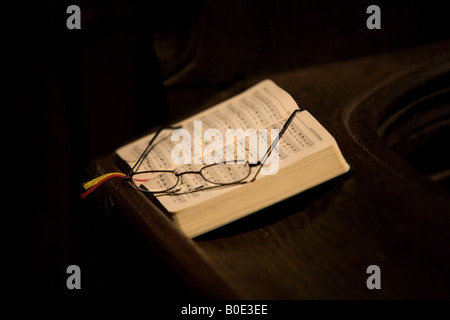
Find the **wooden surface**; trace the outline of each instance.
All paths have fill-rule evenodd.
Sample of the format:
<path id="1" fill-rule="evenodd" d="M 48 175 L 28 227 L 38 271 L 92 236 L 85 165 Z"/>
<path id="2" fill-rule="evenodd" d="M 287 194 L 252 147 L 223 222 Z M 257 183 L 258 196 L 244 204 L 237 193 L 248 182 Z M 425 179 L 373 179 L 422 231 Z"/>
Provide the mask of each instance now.
<path id="1" fill-rule="evenodd" d="M 174 223 L 147 198 L 130 186 L 112 179 L 93 194 L 102 207 L 124 218 L 144 237 L 148 245 L 173 272 L 198 296 L 213 298 L 299 299 L 373 299 L 450 298 L 450 190 L 428 178 L 409 164 L 379 136 L 380 125 L 396 111 L 428 94 L 450 86 L 450 42 L 435 44 L 394 53 L 277 74 L 268 76 L 293 96 L 301 108 L 309 110 L 335 137 L 345 157 L 354 168 L 352 172 L 288 200 L 190 241 L 180 233 Z M 381 269 L 381 290 L 369 290 L 366 286 L 367 275 L 366 270 L 369 265 L 378 265 Z M 113 158 L 107 157 L 94 162 L 89 173 L 92 176 L 116 170 Z M 231 96 L 263 79 L 261 77 L 240 82 L 216 98 L 211 104 Z M 441 117 L 449 119 L 449 112 Z"/>

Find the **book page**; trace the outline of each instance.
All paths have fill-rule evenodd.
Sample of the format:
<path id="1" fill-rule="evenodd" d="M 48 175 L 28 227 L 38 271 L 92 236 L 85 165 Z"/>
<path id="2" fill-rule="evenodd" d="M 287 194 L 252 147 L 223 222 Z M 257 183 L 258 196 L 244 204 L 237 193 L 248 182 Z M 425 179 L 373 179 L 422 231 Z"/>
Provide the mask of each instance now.
<path id="1" fill-rule="evenodd" d="M 203 145 L 192 143 L 192 157 L 200 153 L 198 149 L 208 144 L 199 134 L 212 128 L 220 130 L 225 137 L 225 129 L 243 129 L 244 133 L 252 129 L 256 130 L 270 126 L 290 115 L 294 110 L 298 108 L 296 103 L 290 95 L 270 80 L 265 80 L 245 91 L 221 103 L 176 124 L 173 126 L 181 126 L 189 131 L 192 137 L 191 142 L 202 141 Z M 171 169 L 177 166 L 170 161 L 171 151 L 178 141 L 171 141 L 172 130 L 165 130 L 156 140 L 151 152 L 142 167 L 143 170 Z M 117 150 L 118 155 L 127 162 L 133 166 L 153 136 L 149 135 L 138 140 Z M 195 122 L 201 123 L 201 130 L 195 130 Z M 242 135 L 238 138 L 242 139 Z"/>
<path id="2" fill-rule="evenodd" d="M 271 80 L 265 80 L 237 95 L 231 98 L 189 118 L 179 123 L 188 129 L 192 129 L 193 121 L 199 120 L 203 122 L 204 129 L 212 128 L 227 129 L 232 129 L 241 128 L 245 130 L 251 128 L 256 129 L 266 127 L 290 115 L 298 107 L 294 99 L 285 91 L 279 87 Z"/>
<path id="3" fill-rule="evenodd" d="M 204 134 L 210 129 L 215 129 L 222 133 L 223 138 L 221 154 L 225 161 L 225 155 L 236 160 L 244 160 L 251 163 L 257 163 L 269 148 L 275 137 L 272 132 L 278 133 L 294 110 L 299 108 L 290 95 L 270 81 L 266 80 L 236 96 L 179 123 L 190 135 L 191 144 L 189 149 L 190 155 L 188 163 L 178 164 L 173 162 L 173 151 L 180 146 L 180 140 L 172 141 L 173 130 L 164 130 L 153 144 L 151 150 L 135 172 L 154 170 L 174 170 L 180 175 L 175 189 L 180 195 L 155 195 L 161 203 L 170 213 L 234 190 L 240 186 L 219 185 L 209 182 L 214 181 L 226 182 L 245 177 L 244 181 L 249 181 L 254 178 L 261 179 L 270 176 L 265 169 L 279 169 L 326 146 L 335 141 L 310 114 L 304 111 L 297 114 L 280 140 L 276 152 L 272 152 L 263 168 L 256 166 L 249 168 L 242 165 L 232 166 L 232 170 L 223 170 L 215 165 L 214 170 L 202 169 L 206 167 L 205 160 L 208 155 L 205 151 L 211 141 L 206 141 Z M 153 136 L 150 135 L 117 150 L 118 155 L 132 167 L 144 150 Z M 231 144 L 226 142 L 226 129 L 234 130 L 241 129 L 240 134 L 236 134 Z M 166 178 L 161 179 L 162 184 L 170 184 Z M 200 190 L 213 187 L 207 190 L 187 193 L 192 190 Z M 217 156 L 218 148 L 211 151 Z M 240 150 L 244 150 L 244 155 L 238 154 Z M 193 172 L 188 174 L 180 174 L 184 172 Z M 206 174 L 209 181 L 204 180 Z"/>

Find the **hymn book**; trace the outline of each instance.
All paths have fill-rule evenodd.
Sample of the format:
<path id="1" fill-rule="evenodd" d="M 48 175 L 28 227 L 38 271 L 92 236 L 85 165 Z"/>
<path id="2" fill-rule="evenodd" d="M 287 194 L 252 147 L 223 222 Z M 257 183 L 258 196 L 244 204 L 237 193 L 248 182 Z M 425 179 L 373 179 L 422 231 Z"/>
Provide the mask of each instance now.
<path id="1" fill-rule="evenodd" d="M 188 238 L 193 238 L 288 198 L 349 171 L 350 167 L 341 152 L 336 141 L 326 129 L 306 110 L 301 110 L 295 114 L 294 118 L 278 141 L 274 139 L 288 119 L 299 107 L 293 98 L 271 80 L 266 80 L 229 99 L 175 124 L 191 135 L 180 139 L 174 130 L 164 130 L 155 140 L 154 144 L 137 171 L 164 170 L 178 172 L 198 172 L 214 159 L 223 162 L 244 161 L 256 163 L 276 141 L 276 145 L 262 166 L 265 171 L 255 166 L 251 168 L 245 183 L 216 186 L 203 178 L 201 174 L 182 174 L 173 194 L 153 194 Z M 132 168 L 154 135 L 150 134 L 116 150 L 117 155 Z M 219 180 L 225 178 L 221 172 L 211 172 Z M 232 140 L 225 139 L 230 132 L 235 133 Z M 219 149 L 210 146 L 219 142 L 223 145 Z M 184 152 L 184 162 L 179 163 Z M 216 134 L 211 139 L 211 132 Z"/>

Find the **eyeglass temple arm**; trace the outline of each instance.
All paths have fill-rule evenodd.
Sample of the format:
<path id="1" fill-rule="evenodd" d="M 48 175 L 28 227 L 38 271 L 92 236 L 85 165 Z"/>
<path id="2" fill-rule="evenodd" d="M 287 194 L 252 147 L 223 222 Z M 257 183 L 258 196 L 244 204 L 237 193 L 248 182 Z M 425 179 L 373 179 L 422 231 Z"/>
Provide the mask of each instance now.
<path id="1" fill-rule="evenodd" d="M 136 167 L 140 166 L 140 165 L 142 161 L 148 154 L 150 146 L 152 145 L 159 134 L 165 129 L 167 129 L 176 130 L 181 128 L 181 124 L 180 126 L 173 127 L 171 126 L 162 126 L 158 129 L 153 137 L 149 142 L 145 149 L 137 161 L 131 169 L 130 174 L 129 172 L 128 176 L 133 172 Z"/>
<path id="2" fill-rule="evenodd" d="M 280 139 L 281 137 L 287 129 L 295 116 L 297 112 L 300 112 L 300 109 L 296 109 L 296 110 L 292 112 L 292 113 L 286 122 L 274 141 L 272 143 L 267 151 L 261 159 L 260 162 L 261 165 L 264 165 L 265 162 L 270 155 L 273 150 Z"/>
<path id="3" fill-rule="evenodd" d="M 294 110 L 286 122 L 274 141 L 272 143 L 265 154 L 261 159 L 259 162 L 254 165 L 250 165 L 251 167 L 253 166 L 260 165 L 256 173 L 251 180 L 247 181 L 249 182 L 253 182 L 256 178 L 261 170 L 267 159 L 270 155 L 275 146 L 278 142 L 281 137 L 287 129 L 292 121 L 296 114 L 296 113 L 302 111 L 299 109 Z"/>

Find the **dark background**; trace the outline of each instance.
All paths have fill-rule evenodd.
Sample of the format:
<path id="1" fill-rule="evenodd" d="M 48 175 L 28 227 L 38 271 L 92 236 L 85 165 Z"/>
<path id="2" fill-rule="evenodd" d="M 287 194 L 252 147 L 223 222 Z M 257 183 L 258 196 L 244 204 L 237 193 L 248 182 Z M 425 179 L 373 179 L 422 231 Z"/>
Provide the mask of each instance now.
<path id="1" fill-rule="evenodd" d="M 4 139 L 6 143 L 5 169 L 2 234 L 4 247 L 1 260 L 4 284 L 0 287 L 4 296 L 50 298 L 119 298 L 159 292 L 164 296 L 174 291 L 185 294 L 175 281 L 157 282 L 153 274 L 164 274 L 164 268 L 151 258 L 144 245 L 107 219 L 89 210 L 78 196 L 89 163 L 93 158 L 111 153 L 118 147 L 153 126 L 180 118 L 201 106 L 216 93 L 243 78 L 359 57 L 449 39 L 450 24 L 447 10 L 429 1 L 404 3 L 381 1 L 169 1 L 40 1 L 15 1 L 10 3 L 5 18 L 7 22 L 6 103 L 3 109 Z M 66 268 L 72 264 L 80 265 L 82 273 L 82 290 L 71 291 L 66 288 Z M 81 30 L 67 30 L 66 25 L 66 9 L 72 3 L 81 7 Z M 366 26 L 366 9 L 371 3 L 381 7 L 381 30 L 368 30 Z"/>

